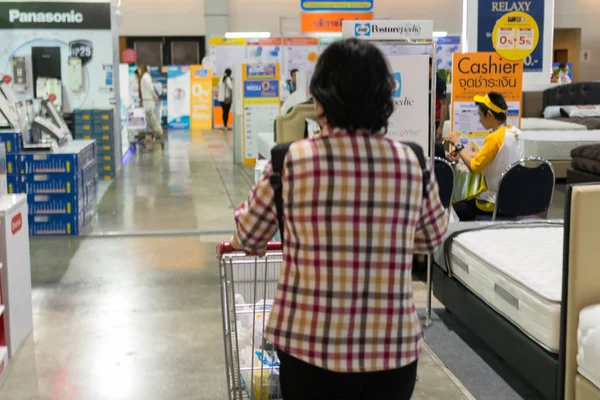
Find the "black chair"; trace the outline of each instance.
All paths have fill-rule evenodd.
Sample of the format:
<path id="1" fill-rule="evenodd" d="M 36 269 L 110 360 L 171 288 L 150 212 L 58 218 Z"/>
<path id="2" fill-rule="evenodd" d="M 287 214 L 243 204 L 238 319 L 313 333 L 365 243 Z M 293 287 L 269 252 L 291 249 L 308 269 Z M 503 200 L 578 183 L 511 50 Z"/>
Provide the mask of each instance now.
<path id="1" fill-rule="evenodd" d="M 451 205 L 454 191 L 455 177 L 454 170 L 451 164 L 446 160 L 435 156 L 434 169 L 439 188 L 439 195 L 444 208 L 448 209 Z"/>
<path id="2" fill-rule="evenodd" d="M 497 198 L 491 220 L 495 221 L 498 219 L 513 220 L 519 217 L 530 216 L 548 212 L 552 201 L 555 185 L 555 174 L 553 168 L 549 162 L 543 159 L 535 157 L 529 157 L 521 160 L 509 167 L 502 176 L 499 185 Z M 478 216 L 476 220 L 489 220 L 490 216 Z M 532 163 L 536 163 L 536 166 L 527 166 Z"/>

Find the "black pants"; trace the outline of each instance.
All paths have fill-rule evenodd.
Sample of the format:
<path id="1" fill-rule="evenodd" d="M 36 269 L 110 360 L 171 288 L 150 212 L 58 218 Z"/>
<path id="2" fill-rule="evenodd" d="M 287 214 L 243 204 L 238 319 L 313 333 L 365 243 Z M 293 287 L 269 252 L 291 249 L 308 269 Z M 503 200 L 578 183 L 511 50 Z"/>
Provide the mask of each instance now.
<path id="1" fill-rule="evenodd" d="M 469 200 L 467 201 L 462 201 L 457 203 L 453 206 L 456 213 L 460 221 L 475 221 L 478 215 L 492 215 L 492 213 L 482 211 L 477 207 L 476 200 Z"/>
<path id="2" fill-rule="evenodd" d="M 316 367 L 299 360 L 283 352 L 277 351 L 281 362 L 280 375 L 280 383 L 284 400 L 406 400 L 410 399 L 414 391 L 417 375 L 417 362 L 396 370 L 368 373 L 337 373 Z"/>
<path id="3" fill-rule="evenodd" d="M 229 115 L 231 108 L 231 103 L 221 103 L 222 110 L 223 114 L 223 120 L 225 130 L 228 126 L 228 123 Z"/>

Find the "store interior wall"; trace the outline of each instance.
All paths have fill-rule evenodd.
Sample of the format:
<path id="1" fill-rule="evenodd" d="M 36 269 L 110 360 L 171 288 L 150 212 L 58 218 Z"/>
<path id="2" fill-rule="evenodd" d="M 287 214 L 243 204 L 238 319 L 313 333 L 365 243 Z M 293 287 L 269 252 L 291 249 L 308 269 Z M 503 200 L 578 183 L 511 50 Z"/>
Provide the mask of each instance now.
<path id="1" fill-rule="evenodd" d="M 600 25 L 598 22 L 600 19 L 600 1 L 596 0 L 556 0 L 555 9 L 555 29 L 560 29 L 577 28 L 581 29 L 581 51 L 587 50 L 591 56 L 587 62 L 580 62 L 579 67 L 579 81 L 593 81 L 600 80 Z M 581 53 L 578 58 L 581 60 Z"/>
<path id="2" fill-rule="evenodd" d="M 573 81 L 580 81 L 580 70 L 581 48 L 581 37 L 582 33 L 581 29 L 555 29 L 554 34 L 554 48 L 553 46 L 554 55 L 553 62 L 570 62 L 573 66 Z M 563 55 L 567 60 L 559 59 Z"/>
<path id="3" fill-rule="evenodd" d="M 204 0 L 121 0 L 119 9 L 124 21 L 119 31 L 120 36 L 205 36 L 206 30 Z"/>
<path id="4" fill-rule="evenodd" d="M 235 31 L 269 31 L 275 34 L 280 32 L 280 17 L 300 17 L 300 0 L 229 0 L 229 29 Z M 376 17 L 402 19 L 431 19 L 435 21 L 434 29 L 437 31 L 460 32 L 462 25 L 462 0 L 421 0 L 417 2 L 404 3 L 398 0 L 375 0 L 374 12 Z"/>

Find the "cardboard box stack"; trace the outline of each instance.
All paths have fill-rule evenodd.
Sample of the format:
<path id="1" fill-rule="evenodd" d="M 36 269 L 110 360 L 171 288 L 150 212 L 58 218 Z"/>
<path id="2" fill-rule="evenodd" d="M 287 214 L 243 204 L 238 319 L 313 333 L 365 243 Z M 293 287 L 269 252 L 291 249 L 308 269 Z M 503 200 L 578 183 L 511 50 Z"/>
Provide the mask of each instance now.
<path id="1" fill-rule="evenodd" d="M 114 124 L 114 113 L 112 109 L 102 109 L 84 110 L 74 110 L 75 133 L 75 137 L 79 139 L 90 140 L 95 140 L 97 145 L 97 155 L 99 180 L 110 180 L 114 178 L 115 174 L 115 162 L 114 157 L 115 149 Z"/>

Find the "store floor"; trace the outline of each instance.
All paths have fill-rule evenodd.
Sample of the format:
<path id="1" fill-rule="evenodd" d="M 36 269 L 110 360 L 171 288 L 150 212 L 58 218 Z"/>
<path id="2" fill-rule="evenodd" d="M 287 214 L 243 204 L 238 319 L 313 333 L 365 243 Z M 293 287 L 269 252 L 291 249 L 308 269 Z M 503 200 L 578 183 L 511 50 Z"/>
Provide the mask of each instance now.
<path id="1" fill-rule="evenodd" d="M 216 241 L 230 237 L 232 206 L 245 199 L 253 179 L 253 170 L 232 166 L 230 137 L 217 132 L 201 134 L 172 134 L 166 150 L 135 154 L 125 167 L 123 172 L 107 189 L 100 204 L 98 221 L 91 236 L 84 238 L 35 238 L 31 240 L 34 317 L 34 331 L 10 366 L 5 380 L 0 389 L 0 400 L 158 400 L 227 399 L 221 316 L 218 265 L 214 252 Z M 426 346 L 420 361 L 419 381 L 414 399 L 468 399 L 472 397 Z M 415 288 L 417 307 L 422 308 L 425 303 L 425 285 L 416 281 Z"/>

